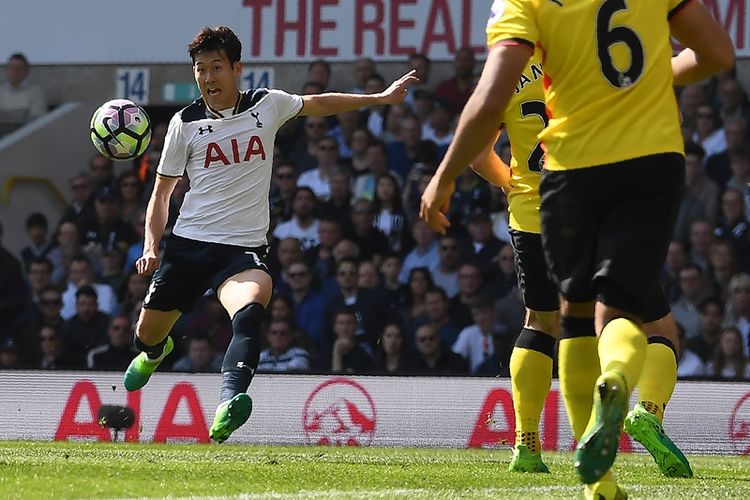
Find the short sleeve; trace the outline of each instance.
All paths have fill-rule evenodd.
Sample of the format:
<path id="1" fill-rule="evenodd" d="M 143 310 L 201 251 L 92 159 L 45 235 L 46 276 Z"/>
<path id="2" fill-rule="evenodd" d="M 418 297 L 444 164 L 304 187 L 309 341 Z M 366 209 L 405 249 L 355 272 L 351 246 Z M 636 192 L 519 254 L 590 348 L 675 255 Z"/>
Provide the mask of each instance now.
<path id="1" fill-rule="evenodd" d="M 279 126 L 297 115 L 301 111 L 303 104 L 302 98 L 298 95 L 290 94 L 278 89 L 270 89 L 269 94 L 275 105 L 278 112 L 278 120 Z"/>
<path id="2" fill-rule="evenodd" d="M 538 39 L 538 29 L 536 24 L 534 12 L 535 6 L 533 0 L 493 0 L 486 30 L 488 48 L 498 43 L 520 43 L 535 47 Z"/>
<path id="3" fill-rule="evenodd" d="M 187 142 L 184 137 L 182 131 L 182 119 L 179 112 L 172 119 L 169 124 L 161 157 L 157 169 L 158 174 L 168 177 L 180 177 L 184 174 L 187 163 L 188 154 Z"/>

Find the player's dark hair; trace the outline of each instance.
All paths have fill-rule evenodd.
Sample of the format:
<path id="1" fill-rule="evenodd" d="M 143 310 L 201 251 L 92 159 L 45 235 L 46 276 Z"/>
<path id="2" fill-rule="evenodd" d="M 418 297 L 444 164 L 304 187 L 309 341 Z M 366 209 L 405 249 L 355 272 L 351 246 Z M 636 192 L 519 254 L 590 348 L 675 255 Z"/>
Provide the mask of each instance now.
<path id="1" fill-rule="evenodd" d="M 241 42 L 233 31 L 229 28 L 225 26 L 220 26 L 215 28 L 203 27 L 201 30 L 188 45 L 188 51 L 193 64 L 197 55 L 202 52 L 223 51 L 231 64 L 241 61 Z"/>

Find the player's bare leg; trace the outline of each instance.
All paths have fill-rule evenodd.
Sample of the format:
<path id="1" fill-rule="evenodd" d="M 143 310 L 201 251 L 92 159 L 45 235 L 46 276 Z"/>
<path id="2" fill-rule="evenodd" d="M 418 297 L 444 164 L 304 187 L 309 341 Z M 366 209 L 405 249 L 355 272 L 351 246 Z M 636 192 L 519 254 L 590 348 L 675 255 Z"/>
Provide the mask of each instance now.
<path id="1" fill-rule="evenodd" d="M 124 375 L 124 386 L 129 391 L 134 391 L 144 387 L 161 362 L 173 349 L 174 345 L 169 333 L 181 314 L 179 310 L 163 311 L 142 308 L 135 330 L 135 345 L 142 352 L 131 361 Z"/>
<path id="2" fill-rule="evenodd" d="M 252 410 L 252 400 L 246 392 L 249 386 L 258 364 L 260 352 L 260 339 L 262 324 L 265 314 L 265 308 L 269 301 L 272 291 L 272 281 L 267 272 L 257 269 L 249 269 L 235 275 L 225 281 L 218 289 L 217 294 L 220 301 L 232 319 L 233 334 L 222 365 L 222 380 L 220 400 L 209 434 L 213 440 L 220 443 L 226 440 L 233 432 L 247 421 Z"/>
<path id="3" fill-rule="evenodd" d="M 551 383 L 554 348 L 559 332 L 559 311 L 534 311 L 527 308 L 525 325 L 518 338 L 510 359 L 510 370 L 516 422 L 516 436 L 512 459 L 508 469 L 512 472 L 535 472 L 548 473 L 549 469 L 543 461 L 541 455 L 541 444 L 539 438 L 539 421 Z"/>

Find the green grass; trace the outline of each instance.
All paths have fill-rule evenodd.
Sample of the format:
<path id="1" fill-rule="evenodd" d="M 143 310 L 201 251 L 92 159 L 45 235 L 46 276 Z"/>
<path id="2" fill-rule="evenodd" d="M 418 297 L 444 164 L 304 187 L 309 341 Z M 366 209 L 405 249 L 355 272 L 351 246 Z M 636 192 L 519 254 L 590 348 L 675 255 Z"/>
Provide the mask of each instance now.
<path id="1" fill-rule="evenodd" d="M 401 498 L 416 499 L 481 498 L 580 498 L 582 490 L 575 477 L 570 453 L 546 453 L 545 458 L 553 473 L 548 475 L 510 474 L 507 470 L 510 451 L 359 448 L 282 447 L 276 446 L 110 444 L 26 442 L 0 442 L 0 498 L 177 498 L 181 497 L 244 498 Z M 738 457 L 690 457 L 697 478 L 689 480 L 671 480 L 661 476 L 648 455 L 621 455 L 616 465 L 618 478 L 627 488 L 631 498 L 750 498 L 750 459 Z"/>

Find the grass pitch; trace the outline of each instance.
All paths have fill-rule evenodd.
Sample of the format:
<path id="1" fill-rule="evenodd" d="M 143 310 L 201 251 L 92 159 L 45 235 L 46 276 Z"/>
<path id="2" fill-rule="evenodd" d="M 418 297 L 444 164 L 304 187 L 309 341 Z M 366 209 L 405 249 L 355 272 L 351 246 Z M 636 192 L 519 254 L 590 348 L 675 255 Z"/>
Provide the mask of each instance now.
<path id="1" fill-rule="evenodd" d="M 228 445 L 176 445 L 0 442 L 0 499 L 93 498 L 237 498 L 256 499 L 317 498 L 397 498 L 420 499 L 487 498 L 583 498 L 574 473 L 571 454 L 546 452 L 545 459 L 553 473 L 548 475 L 512 474 L 507 471 L 510 451 L 254 446 Z M 620 455 L 616 464 L 618 479 L 627 488 L 631 498 L 750 498 L 750 459 L 743 457 L 690 457 L 697 478 L 686 480 L 671 480 L 660 475 L 649 455 Z"/>

